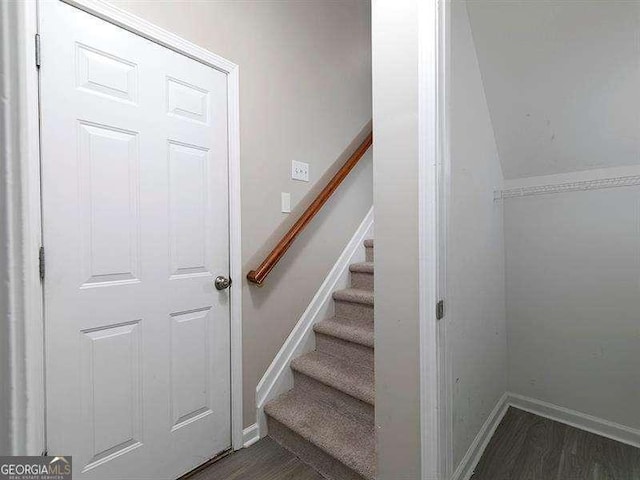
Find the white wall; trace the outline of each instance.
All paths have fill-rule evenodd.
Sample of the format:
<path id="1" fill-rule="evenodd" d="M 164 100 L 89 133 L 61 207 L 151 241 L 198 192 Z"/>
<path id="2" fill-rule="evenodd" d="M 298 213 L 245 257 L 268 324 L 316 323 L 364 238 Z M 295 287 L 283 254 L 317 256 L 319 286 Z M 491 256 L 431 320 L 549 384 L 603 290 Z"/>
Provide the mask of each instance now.
<path id="1" fill-rule="evenodd" d="M 631 427 L 640 430 L 640 187 L 619 188 L 504 199 L 507 262 L 507 308 L 510 370 L 509 387 L 511 391 Z"/>
<path id="2" fill-rule="evenodd" d="M 373 65 L 374 175 L 376 284 L 375 319 L 376 417 L 378 480 L 414 480 L 420 478 L 420 409 L 418 259 L 419 248 L 418 237 L 418 44 L 418 0 L 374 0 L 372 7 L 373 40 Z"/>
<path id="3" fill-rule="evenodd" d="M 114 4 L 181 36 L 240 65 L 240 101 L 242 220 L 242 246 L 244 274 L 257 266 L 326 181 L 322 176 L 337 169 L 349 145 L 371 119 L 371 47 L 370 4 L 368 0 L 342 0 L 338 2 L 302 2 L 295 0 L 273 0 L 190 2 L 170 0 L 109 0 Z M 372 160 L 369 152 L 271 274 L 262 288 L 248 285 L 245 279 L 234 279 L 235 288 L 243 288 L 244 418 L 245 427 L 255 422 L 255 387 L 342 250 L 372 205 Z M 310 162 L 311 183 L 290 181 L 290 160 Z M 280 192 L 290 192 L 293 211 L 289 216 L 280 212 Z"/>
<path id="4" fill-rule="evenodd" d="M 504 199 L 509 391 L 639 429 L 640 425 L 640 186 Z M 467 7 L 496 139 L 508 189 L 634 175 L 640 174 L 640 52 L 637 41 L 640 34 L 640 2 L 587 2 L 504 0 L 467 0 Z"/>
<path id="5" fill-rule="evenodd" d="M 448 295 L 448 313 L 446 319 L 446 336 L 452 359 L 454 424 L 453 429 L 454 467 L 457 466 L 507 387 L 507 358 L 505 308 L 504 254 L 502 206 L 493 200 L 493 190 L 502 188 L 503 177 L 467 14 L 466 2 L 455 0 L 451 7 L 451 97 L 450 101 L 451 157 L 451 202 L 449 212 L 449 237 L 447 257 Z"/>
<path id="6" fill-rule="evenodd" d="M 468 0 L 468 6 L 473 32 L 505 178 L 515 178 L 636 164 L 640 161 L 640 48 L 640 2 L 623 0 L 588 1 Z"/>

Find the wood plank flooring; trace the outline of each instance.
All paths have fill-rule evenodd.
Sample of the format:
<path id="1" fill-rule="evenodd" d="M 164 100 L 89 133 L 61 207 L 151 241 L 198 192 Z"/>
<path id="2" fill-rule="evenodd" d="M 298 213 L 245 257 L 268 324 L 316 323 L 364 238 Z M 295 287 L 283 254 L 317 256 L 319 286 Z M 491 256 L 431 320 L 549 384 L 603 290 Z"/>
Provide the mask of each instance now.
<path id="1" fill-rule="evenodd" d="M 476 468 L 472 480 L 640 480 L 640 450 L 630 446 L 510 407 L 495 433 Z M 248 448 L 233 453 L 191 476 L 186 480 L 323 480 L 321 476 L 271 439 L 267 437 Z"/>
<path id="2" fill-rule="evenodd" d="M 492 438 L 475 470 L 472 480 L 640 480 L 640 450 L 630 446 L 544 418 L 511 407 L 508 411 Z"/>
<path id="3" fill-rule="evenodd" d="M 321 476 L 295 456 L 267 436 L 250 447 L 230 454 L 195 474 L 189 476 L 184 480 L 324 480 Z"/>

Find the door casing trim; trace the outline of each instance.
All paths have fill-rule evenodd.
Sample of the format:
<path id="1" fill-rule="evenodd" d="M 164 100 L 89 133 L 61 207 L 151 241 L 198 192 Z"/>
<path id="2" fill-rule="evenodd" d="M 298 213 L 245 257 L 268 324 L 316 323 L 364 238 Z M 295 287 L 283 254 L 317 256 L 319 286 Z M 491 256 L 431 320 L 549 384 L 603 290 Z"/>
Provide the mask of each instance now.
<path id="1" fill-rule="evenodd" d="M 44 319 L 42 305 L 43 289 L 37 275 L 37 263 L 30 256 L 41 247 L 40 155 L 39 149 L 38 77 L 33 58 L 35 33 L 38 25 L 37 0 L 27 0 L 17 13 L 25 27 L 20 30 L 18 44 L 24 47 L 19 49 L 20 60 L 17 66 L 24 66 L 23 74 L 28 81 L 23 86 L 25 101 L 19 105 L 18 127 L 28 128 L 28 136 L 22 140 L 30 147 L 20 152 L 20 180 L 30 187 L 21 190 L 14 210 L 19 210 L 24 217 L 24 223 L 31 227 L 31 235 L 18 235 L 17 240 L 24 243 L 24 250 L 29 253 L 22 258 L 22 265 L 28 279 L 16 287 L 30 308 L 25 308 L 23 338 L 12 338 L 12 343 L 23 343 L 25 352 L 40 352 L 40 359 L 22 355 L 20 361 L 26 382 L 20 374 L 12 376 L 12 385 L 28 399 L 26 410 L 12 426 L 12 437 L 23 439 L 14 451 L 37 456 L 46 450 L 44 368 Z M 236 287 L 231 291 L 230 308 L 231 440 L 234 451 L 243 447 L 242 386 L 242 292 L 241 219 L 239 124 L 239 66 L 170 32 L 101 0 L 61 0 L 68 4 L 224 73 L 227 77 L 229 181 L 229 217 L 230 275 L 236 282 Z M 10 238 L 21 232 L 7 232 Z M 46 68 L 47 59 L 43 59 L 43 68 Z M 37 228 L 37 235 L 32 233 Z"/>
<path id="2" fill-rule="evenodd" d="M 2 405 L 6 418 L 2 418 L 1 432 L 8 430 L 7 444 L 2 443 L 2 455 L 40 455 L 45 449 L 44 388 L 42 294 L 37 261 L 41 240 L 40 209 L 38 75 L 35 63 L 35 35 L 37 31 L 37 16 L 35 0 L 22 2 L 5 2 L 0 5 L 0 84 L 0 138 L 0 166 L 2 187 L 0 191 L 0 261 L 3 279 L 0 289 L 0 319 L 4 346 L 0 366 L 3 383 L 9 384 L 6 390 L 10 395 Z"/>
<path id="3" fill-rule="evenodd" d="M 450 171 L 448 113 L 447 108 L 449 91 L 450 1 L 430 0 L 425 2 L 419 2 L 418 13 L 419 42 L 418 81 L 419 166 L 419 316 L 421 479 L 428 480 L 449 479 L 452 472 L 452 450 L 453 426 L 452 385 L 450 352 L 447 345 L 448 302 L 446 298 L 446 245 L 447 241 Z M 445 317 L 437 320 L 436 307 L 438 300 L 445 300 Z"/>

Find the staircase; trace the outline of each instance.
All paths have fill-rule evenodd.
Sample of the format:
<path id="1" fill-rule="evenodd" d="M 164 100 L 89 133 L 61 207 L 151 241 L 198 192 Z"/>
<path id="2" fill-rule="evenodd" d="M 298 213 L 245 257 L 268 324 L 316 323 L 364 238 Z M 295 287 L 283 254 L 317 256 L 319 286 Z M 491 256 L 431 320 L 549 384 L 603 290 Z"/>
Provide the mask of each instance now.
<path id="1" fill-rule="evenodd" d="M 374 423 L 374 297 L 373 240 L 365 240 L 366 262 L 350 265 L 351 288 L 334 292 L 335 316 L 315 324 L 316 350 L 295 359 L 291 364 L 294 377 L 294 388 L 265 406 L 270 436 L 330 480 L 374 480 L 376 473 L 375 434 Z"/>

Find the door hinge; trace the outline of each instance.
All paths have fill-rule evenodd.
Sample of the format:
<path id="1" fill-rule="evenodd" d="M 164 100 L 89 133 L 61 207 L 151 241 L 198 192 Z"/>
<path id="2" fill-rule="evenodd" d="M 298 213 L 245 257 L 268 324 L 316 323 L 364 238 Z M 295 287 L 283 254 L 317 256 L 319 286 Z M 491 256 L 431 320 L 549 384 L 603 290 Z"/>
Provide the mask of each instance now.
<path id="1" fill-rule="evenodd" d="M 40 35 L 36 33 L 35 38 L 35 59 L 36 67 L 40 69 L 41 63 L 41 44 Z"/>
<path id="2" fill-rule="evenodd" d="M 39 250 L 39 271 L 40 279 L 44 281 L 45 275 L 45 251 L 43 246 L 41 246 Z"/>
<path id="3" fill-rule="evenodd" d="M 441 320 L 444 316 L 444 300 L 439 300 L 436 305 L 436 318 L 437 320 Z"/>

